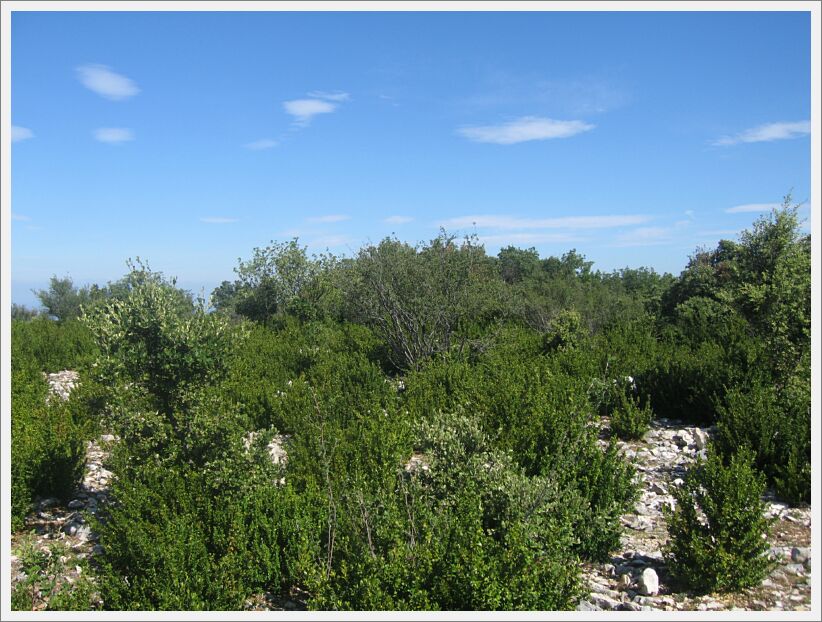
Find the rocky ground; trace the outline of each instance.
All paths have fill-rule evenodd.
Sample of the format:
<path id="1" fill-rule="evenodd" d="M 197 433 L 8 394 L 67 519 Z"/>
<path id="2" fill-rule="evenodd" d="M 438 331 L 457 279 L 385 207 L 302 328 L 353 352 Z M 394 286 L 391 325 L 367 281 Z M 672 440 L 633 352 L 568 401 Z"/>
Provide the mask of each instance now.
<path id="1" fill-rule="evenodd" d="M 641 482 L 641 496 L 632 513 L 620 517 L 625 528 L 619 550 L 608 563 L 585 565 L 585 576 L 591 593 L 576 608 L 585 611 L 608 610 L 709 610 L 809 610 L 811 599 L 810 569 L 811 563 L 810 541 L 811 507 L 792 507 L 772 497 L 767 497 L 768 515 L 778 518 L 772 527 L 770 553 L 776 562 L 775 568 L 760 586 L 739 593 L 720 595 L 697 596 L 678 590 L 667 573 L 662 551 L 668 538 L 662 507 L 673 505 L 671 487 L 679 484 L 687 469 L 705 449 L 711 429 L 685 425 L 675 420 L 658 419 L 640 442 L 619 442 L 621 452 L 634 463 Z"/>
<path id="2" fill-rule="evenodd" d="M 586 564 L 584 574 L 591 593 L 576 608 L 583 611 L 610 610 L 795 610 L 809 610 L 811 595 L 810 507 L 792 507 L 773 498 L 768 498 L 768 514 L 777 518 L 771 533 L 771 555 L 777 562 L 774 569 L 760 586 L 736 594 L 696 596 L 677 590 L 666 570 L 662 552 L 668 538 L 662 508 L 673 503 L 671 487 L 677 485 L 688 467 L 705 448 L 711 430 L 682 424 L 673 420 L 657 419 L 641 441 L 619 443 L 622 453 L 635 464 L 642 491 L 634 512 L 620 517 L 625 527 L 620 549 L 607 564 Z M 89 443 L 85 477 L 74 498 L 64 506 L 55 499 L 42 499 L 27 520 L 25 530 L 12 536 L 11 577 L 12 589 L 27 592 L 26 608 L 41 610 L 62 590 L 84 583 L 88 595 L 84 602 L 95 608 L 103 605 L 94 589 L 93 573 L 94 557 L 103 551 L 87 521 L 107 502 L 110 472 L 104 467 L 108 449 L 116 439 L 109 434 Z M 245 607 L 251 610 L 304 609 L 303 594 L 294 594 L 284 602 L 268 593 L 248 600 Z M 66 399 L 77 378 L 71 371 L 48 375 L 48 380 L 54 394 Z M 268 447 L 275 462 L 285 461 L 285 437 L 276 437 Z M 32 564 L 35 554 L 40 554 L 41 564 Z"/>

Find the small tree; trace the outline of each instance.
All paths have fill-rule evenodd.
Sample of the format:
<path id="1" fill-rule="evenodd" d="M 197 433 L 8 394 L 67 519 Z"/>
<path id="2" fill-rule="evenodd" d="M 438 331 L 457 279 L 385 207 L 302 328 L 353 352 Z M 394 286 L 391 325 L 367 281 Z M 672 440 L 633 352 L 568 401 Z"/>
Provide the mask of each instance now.
<path id="1" fill-rule="evenodd" d="M 389 346 L 391 362 L 399 368 L 417 369 L 424 360 L 435 354 L 450 351 L 453 347 L 460 354 L 468 342 L 471 329 L 482 325 L 499 313 L 502 281 L 481 245 L 475 239 L 467 238 L 461 243 L 444 231 L 427 245 L 415 247 L 387 237 L 377 246 L 367 246 L 360 251 L 355 264 L 355 283 L 352 297 L 361 318 L 373 327 Z"/>
<path id="2" fill-rule="evenodd" d="M 706 463 L 699 461 L 688 473 L 683 484 L 672 491 L 677 504 L 674 510 L 665 510 L 670 540 L 666 553 L 669 569 L 677 579 L 699 592 L 734 591 L 757 585 L 766 575 L 771 563 L 766 556 L 770 521 L 764 517 L 765 505 L 761 498 L 765 490 L 764 478 L 753 466 L 753 455 L 746 447 L 730 458 L 726 466 L 719 455 L 712 451 Z"/>
<path id="3" fill-rule="evenodd" d="M 50 280 L 49 289 L 33 290 L 49 315 L 61 321 L 77 318 L 81 313 L 81 307 L 91 300 L 90 289 L 86 287 L 78 289 L 70 277 L 59 278 L 53 275 Z"/>

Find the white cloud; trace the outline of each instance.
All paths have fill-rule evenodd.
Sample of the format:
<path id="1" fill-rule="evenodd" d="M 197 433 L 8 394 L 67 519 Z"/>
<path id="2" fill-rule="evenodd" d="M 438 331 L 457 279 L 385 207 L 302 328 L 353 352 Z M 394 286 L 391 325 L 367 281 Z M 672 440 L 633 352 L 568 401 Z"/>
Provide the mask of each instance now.
<path id="1" fill-rule="evenodd" d="M 12 142 L 16 142 L 26 140 L 32 138 L 34 134 L 31 129 L 25 127 L 12 125 L 11 132 L 11 138 Z"/>
<path id="2" fill-rule="evenodd" d="M 770 211 L 773 209 L 781 207 L 779 203 L 764 203 L 762 204 L 747 204 L 735 206 L 724 210 L 727 213 L 739 213 L 762 212 Z"/>
<path id="3" fill-rule="evenodd" d="M 251 150 L 264 150 L 272 148 L 278 145 L 278 141 L 271 139 L 262 139 L 245 144 L 244 147 Z"/>
<path id="4" fill-rule="evenodd" d="M 477 142 L 500 144 L 506 145 L 535 140 L 542 140 L 569 137 L 592 129 L 596 126 L 578 120 L 568 121 L 557 120 L 540 117 L 527 116 L 504 124 L 492 126 L 485 126 L 463 127 L 457 130 L 459 134 L 468 139 Z"/>
<path id="5" fill-rule="evenodd" d="M 202 222 L 212 224 L 225 224 L 237 222 L 238 220 L 237 218 L 223 217 L 204 217 L 199 220 Z"/>
<path id="6" fill-rule="evenodd" d="M 711 143 L 715 146 L 728 146 L 740 143 L 768 142 L 776 140 L 790 139 L 809 134 L 811 130 L 810 121 L 789 122 L 778 122 L 766 124 L 751 128 L 733 136 L 724 136 Z"/>
<path id="7" fill-rule="evenodd" d="M 642 246 L 650 246 L 666 244 L 670 242 L 670 229 L 662 227 L 641 227 L 617 236 L 615 246 L 621 247 Z"/>
<path id="8" fill-rule="evenodd" d="M 134 133 L 129 128 L 99 128 L 94 131 L 94 136 L 97 141 L 110 144 L 118 144 L 134 140 Z"/>
<path id="9" fill-rule="evenodd" d="M 331 101 L 338 102 L 348 101 L 350 97 L 348 93 L 339 91 L 332 92 L 316 91 L 312 91 L 307 94 L 309 97 Z"/>
<path id="10" fill-rule="evenodd" d="M 407 216 L 395 215 L 384 219 L 383 222 L 389 224 L 405 224 L 413 221 L 415 219 Z"/>
<path id="11" fill-rule="evenodd" d="M 351 218 L 349 215 L 339 214 L 332 214 L 315 217 L 311 217 L 306 219 L 308 222 L 315 223 L 334 223 L 348 220 Z"/>
<path id="12" fill-rule="evenodd" d="M 337 104 L 318 99 L 297 99 L 283 102 L 283 106 L 286 112 L 295 118 L 294 124 L 301 127 L 309 125 L 312 120 L 316 115 L 334 112 L 337 108 Z"/>
<path id="13" fill-rule="evenodd" d="M 608 228 L 639 224 L 649 221 L 652 217 L 643 215 L 615 215 L 593 216 L 581 216 L 539 219 L 532 219 L 495 215 L 474 215 L 454 218 L 443 221 L 439 224 L 444 227 L 467 227 L 476 226 L 482 228 L 513 229 L 547 229 L 554 228 L 587 229 Z"/>
<path id="14" fill-rule="evenodd" d="M 84 86 L 103 97 L 112 100 L 124 100 L 137 94 L 141 91 L 132 80 L 114 72 L 104 65 L 95 64 L 76 67 L 81 82 Z"/>
<path id="15" fill-rule="evenodd" d="M 31 218 L 30 217 L 12 212 L 11 217 L 13 221 L 27 222 L 31 220 Z"/>

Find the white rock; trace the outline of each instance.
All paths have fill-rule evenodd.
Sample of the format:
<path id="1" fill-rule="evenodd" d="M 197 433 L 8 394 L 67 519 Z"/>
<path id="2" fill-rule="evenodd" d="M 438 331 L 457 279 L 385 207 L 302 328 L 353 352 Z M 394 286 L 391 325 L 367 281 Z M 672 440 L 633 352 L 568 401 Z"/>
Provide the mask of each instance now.
<path id="1" fill-rule="evenodd" d="M 656 571 L 652 568 L 646 568 L 642 573 L 637 583 L 638 584 L 639 592 L 644 595 L 656 595 L 659 590 L 659 580 Z"/>

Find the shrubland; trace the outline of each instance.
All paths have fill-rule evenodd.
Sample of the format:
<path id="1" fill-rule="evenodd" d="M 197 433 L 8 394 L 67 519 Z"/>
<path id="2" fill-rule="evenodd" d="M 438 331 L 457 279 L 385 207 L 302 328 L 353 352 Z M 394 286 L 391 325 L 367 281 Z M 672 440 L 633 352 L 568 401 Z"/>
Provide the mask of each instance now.
<path id="1" fill-rule="evenodd" d="M 637 493 L 631 468 L 600 428 L 622 439 L 641 438 L 655 416 L 717 426 L 709 460 L 689 474 L 672 527 L 671 565 L 683 576 L 690 567 L 705 573 L 706 588 L 743 586 L 761 574 L 758 540 L 766 527 L 753 517 L 765 482 L 790 501 L 810 499 L 810 244 L 800 232 L 796 210 L 787 202 L 733 242 L 721 241 L 715 250 L 698 249 L 679 278 L 641 268 L 602 273 L 573 249 L 558 258 L 509 247 L 490 257 L 475 238 L 458 239 L 446 233 L 414 246 L 390 237 L 349 257 L 309 256 L 296 240 L 255 249 L 206 304 L 138 260 L 118 282 L 78 289 L 56 277 L 42 297 L 49 318 L 19 313 L 13 327 L 12 435 L 13 510 L 17 528 L 36 496 L 69 497 L 82 470 L 84 441 L 103 430 L 118 436 L 108 464 L 114 475 L 110 502 L 93 525 L 101 540 L 99 584 L 104 604 L 111 609 L 237 609 L 259 594 L 301 598 L 310 609 L 567 609 L 580 595 L 580 562 L 605 560 L 620 542 L 620 515 L 630 510 Z M 80 386 L 65 403 L 47 399 L 42 371 L 80 370 Z M 710 501 L 706 489 L 725 496 L 726 506 Z M 288 459 L 271 461 L 272 441 Z"/>

